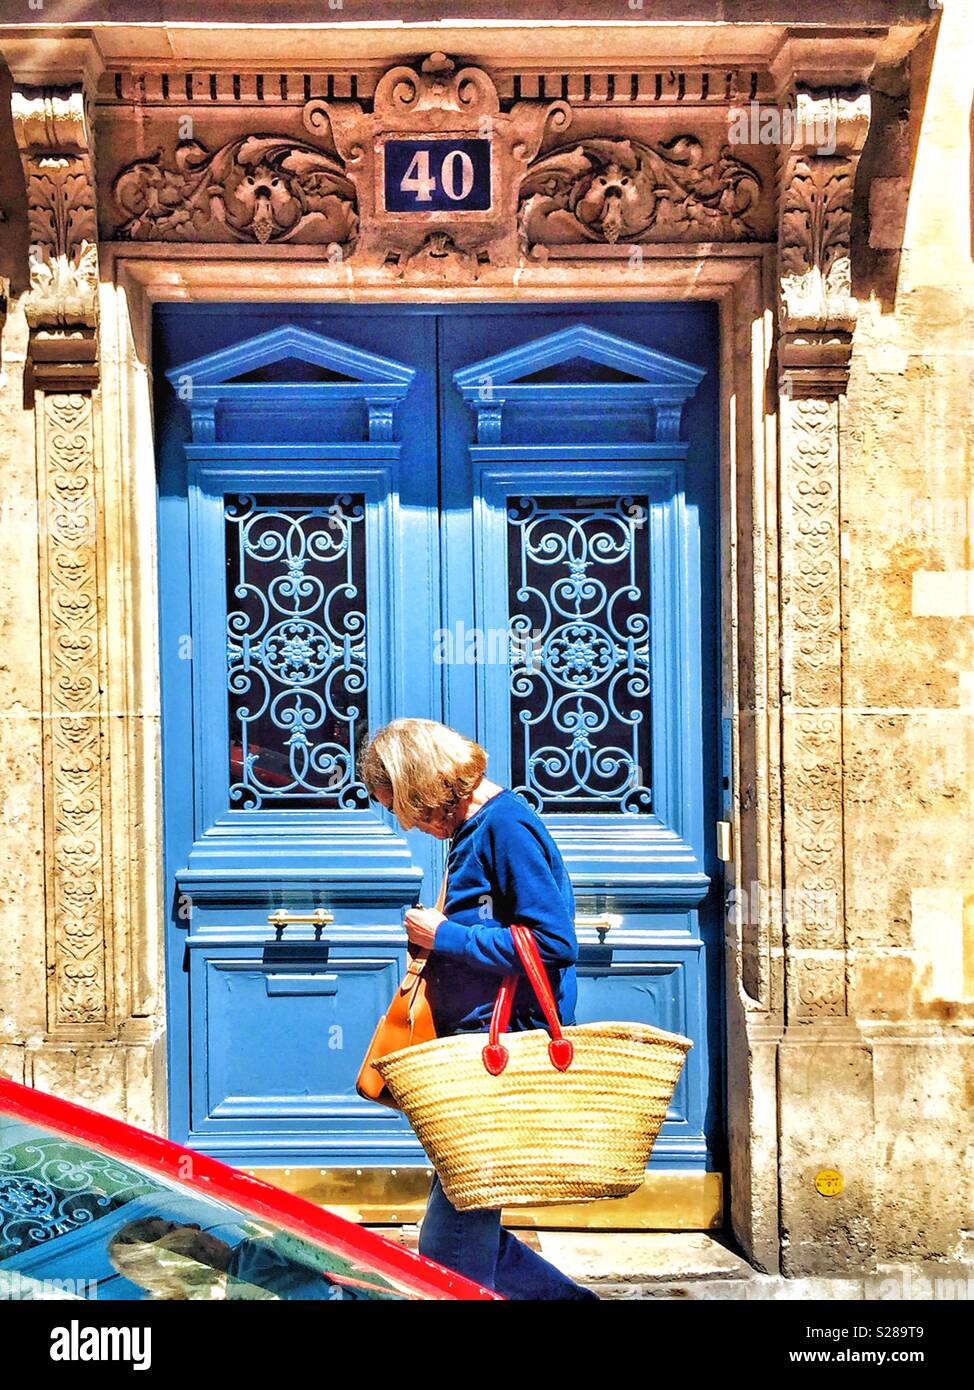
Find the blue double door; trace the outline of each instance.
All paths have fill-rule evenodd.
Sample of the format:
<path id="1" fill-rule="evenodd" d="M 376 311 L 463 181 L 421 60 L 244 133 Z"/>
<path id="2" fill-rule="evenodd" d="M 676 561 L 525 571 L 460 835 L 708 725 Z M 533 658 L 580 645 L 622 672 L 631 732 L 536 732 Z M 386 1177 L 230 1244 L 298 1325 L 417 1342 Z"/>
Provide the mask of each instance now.
<path id="1" fill-rule="evenodd" d="M 720 814 L 715 316 L 711 306 L 158 306 L 154 341 L 159 507 L 170 1110 L 172 1137 L 240 1165 L 397 1165 L 426 1161 L 402 1117 L 358 1098 L 353 1085 L 362 1055 L 404 965 L 403 908 L 436 899 L 445 847 L 368 802 L 355 761 L 369 734 L 400 715 L 443 720 L 488 749 L 490 777 L 517 790 L 545 819 L 573 875 L 580 941 L 578 1021 L 630 1018 L 689 1036 L 694 1042 L 650 1164 L 654 1169 L 707 1171 L 722 1166 L 721 881 L 713 828 Z"/>

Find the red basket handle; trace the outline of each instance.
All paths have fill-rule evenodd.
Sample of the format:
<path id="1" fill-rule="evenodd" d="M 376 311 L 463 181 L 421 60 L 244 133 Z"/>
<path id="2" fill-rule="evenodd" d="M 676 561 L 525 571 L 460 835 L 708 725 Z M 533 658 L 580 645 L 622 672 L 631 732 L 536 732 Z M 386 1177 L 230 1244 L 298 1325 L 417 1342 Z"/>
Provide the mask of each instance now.
<path id="1" fill-rule="evenodd" d="M 573 1060 L 573 1043 L 563 1035 L 549 981 L 532 932 L 521 924 L 513 924 L 510 929 L 520 958 L 532 987 L 544 1013 L 551 1037 L 548 1046 L 548 1054 L 553 1066 L 560 1071 L 567 1071 Z M 503 977 L 492 1012 L 488 1042 L 481 1051 L 485 1068 L 492 1075 L 499 1075 L 506 1066 L 509 1056 L 508 1050 L 499 1040 L 500 1034 L 507 1030 L 518 979 L 518 975 L 508 975 Z"/>

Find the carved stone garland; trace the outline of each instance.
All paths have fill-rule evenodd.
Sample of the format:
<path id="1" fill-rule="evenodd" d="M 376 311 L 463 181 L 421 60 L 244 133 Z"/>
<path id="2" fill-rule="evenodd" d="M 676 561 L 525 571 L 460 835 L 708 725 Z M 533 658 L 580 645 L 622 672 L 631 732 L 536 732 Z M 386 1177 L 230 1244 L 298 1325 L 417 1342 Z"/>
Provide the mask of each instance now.
<path id="1" fill-rule="evenodd" d="M 91 135 L 83 85 L 67 88 L 16 88 L 12 97 L 12 115 L 26 180 L 31 238 L 30 284 L 25 313 L 31 330 L 28 367 L 35 400 L 41 600 L 41 643 L 47 944 L 48 1030 L 52 1036 L 78 1037 L 104 1034 L 113 1023 L 109 828 L 105 809 L 110 803 L 105 685 L 105 593 L 96 436 L 91 390 L 97 385 L 97 248 Z"/>
<path id="2" fill-rule="evenodd" d="M 846 388 L 856 305 L 851 296 L 850 237 L 854 176 L 869 124 L 869 94 L 798 92 L 795 142 L 783 157 L 779 211 L 781 492 L 781 611 L 785 929 L 789 1020 L 840 1018 L 847 1014 L 844 912 L 839 467 L 839 398 Z M 834 153 L 821 153 L 808 142 L 811 131 L 835 132 Z"/>

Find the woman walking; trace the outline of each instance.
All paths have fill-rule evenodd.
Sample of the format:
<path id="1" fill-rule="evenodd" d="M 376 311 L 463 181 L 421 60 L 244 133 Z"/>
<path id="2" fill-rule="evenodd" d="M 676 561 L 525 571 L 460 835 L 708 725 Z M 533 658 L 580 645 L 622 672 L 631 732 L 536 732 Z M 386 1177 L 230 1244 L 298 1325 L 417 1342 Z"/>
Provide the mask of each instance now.
<path id="1" fill-rule="evenodd" d="M 517 921 L 532 929 L 564 1027 L 575 1023 L 577 941 L 575 936 L 573 891 L 562 857 L 540 818 L 515 793 L 484 777 L 488 757 L 481 746 L 438 722 L 410 718 L 393 721 L 374 736 L 359 758 L 359 775 L 371 798 L 393 812 L 403 829 L 418 829 L 450 843 L 445 913 L 416 907 L 407 912 L 405 922 L 408 940 L 430 952 L 424 970 L 427 997 L 439 1038 L 463 1032 L 487 1032 L 501 976 L 519 975 L 509 1026 L 511 1031 L 545 1028 L 545 1019 L 520 962 L 509 927 Z M 444 1195 L 438 1176 L 434 1176 L 420 1235 L 419 1252 L 511 1299 L 558 1299 L 597 1300 L 597 1295 L 572 1281 L 502 1227 L 499 1209 L 458 1212 Z"/>

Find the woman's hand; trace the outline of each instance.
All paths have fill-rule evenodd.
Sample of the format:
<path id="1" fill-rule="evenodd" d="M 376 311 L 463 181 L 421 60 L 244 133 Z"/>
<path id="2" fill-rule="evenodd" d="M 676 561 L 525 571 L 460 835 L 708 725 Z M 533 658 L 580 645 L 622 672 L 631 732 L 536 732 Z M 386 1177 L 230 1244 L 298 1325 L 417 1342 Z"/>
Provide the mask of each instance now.
<path id="1" fill-rule="evenodd" d="M 405 924 L 408 940 L 421 948 L 429 950 L 433 949 L 437 926 L 447 918 L 436 909 L 417 908 L 408 909 L 405 918 Z"/>

